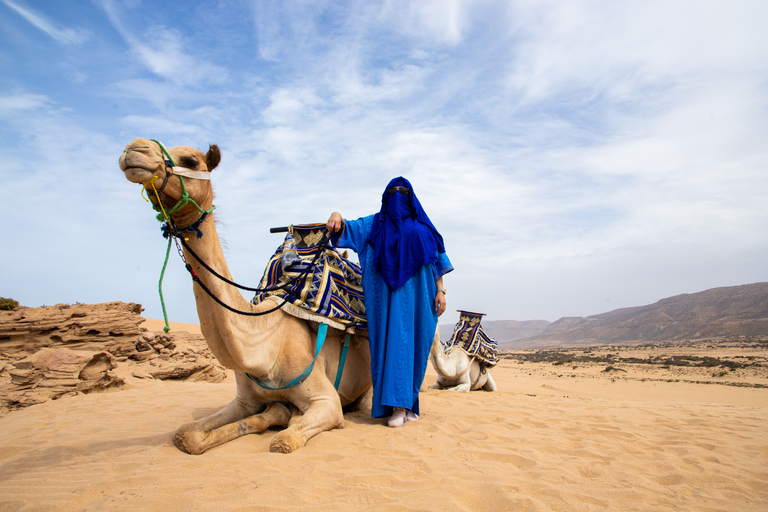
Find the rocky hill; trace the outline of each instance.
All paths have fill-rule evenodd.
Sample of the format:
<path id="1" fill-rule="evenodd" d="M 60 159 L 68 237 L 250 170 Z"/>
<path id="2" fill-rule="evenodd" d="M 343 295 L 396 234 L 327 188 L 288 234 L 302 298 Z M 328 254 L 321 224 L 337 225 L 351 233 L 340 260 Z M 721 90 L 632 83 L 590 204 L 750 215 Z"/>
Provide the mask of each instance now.
<path id="1" fill-rule="evenodd" d="M 500 342 L 500 349 L 539 348 L 596 344 L 618 344 L 722 337 L 735 335 L 750 336 L 768 335 L 768 283 L 757 283 L 748 285 L 710 289 L 699 293 L 680 295 L 664 299 L 650 305 L 615 310 L 607 313 L 585 317 L 564 317 L 548 325 L 540 334 L 510 342 Z"/>
<path id="2" fill-rule="evenodd" d="M 139 325 L 145 320 L 140 316 L 142 306 L 134 303 L 112 302 L 92 305 L 85 304 L 46 306 L 35 308 L 19 307 L 10 311 L 0 311 L 0 414 L 71 394 L 88 393 L 122 387 L 128 379 L 167 379 L 218 382 L 226 378 L 226 372 L 210 353 L 203 337 L 183 332 L 157 333 L 148 331 Z"/>
<path id="3" fill-rule="evenodd" d="M 525 338 L 532 337 L 542 333 L 551 322 L 543 320 L 520 321 L 508 320 L 482 320 L 483 329 L 487 335 L 501 343 L 511 342 Z M 446 324 L 441 324 L 440 327 L 441 340 L 448 341 L 453 333 L 454 325 Z"/>
<path id="4" fill-rule="evenodd" d="M 552 322 L 541 320 L 521 321 L 505 320 L 489 321 L 482 322 L 483 329 L 487 335 L 501 343 L 509 342 L 531 337 L 541 334 Z"/>

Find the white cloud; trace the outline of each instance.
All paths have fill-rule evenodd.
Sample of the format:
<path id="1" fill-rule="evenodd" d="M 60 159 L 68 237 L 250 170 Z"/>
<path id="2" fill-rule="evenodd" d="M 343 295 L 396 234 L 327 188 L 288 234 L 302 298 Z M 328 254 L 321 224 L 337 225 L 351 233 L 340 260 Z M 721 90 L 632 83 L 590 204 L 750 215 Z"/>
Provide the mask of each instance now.
<path id="1" fill-rule="evenodd" d="M 0 96 L 0 114 L 4 112 L 8 113 L 27 110 L 36 110 L 50 105 L 51 101 L 47 96 L 36 94 L 17 94 L 19 95 L 4 96 Z"/>
<path id="2" fill-rule="evenodd" d="M 308 117 L 314 117 L 312 110 L 321 103 L 313 90 L 309 89 L 294 89 L 278 88 L 270 95 L 270 103 L 268 107 L 261 112 L 265 123 L 272 125 L 301 124 Z"/>
<path id="3" fill-rule="evenodd" d="M 428 0 L 417 2 L 412 2 L 405 0 L 387 0 L 383 9 L 384 16 L 393 19 L 394 26 L 412 36 L 425 39 L 429 38 L 436 42 L 451 45 L 455 45 L 462 42 L 464 25 L 467 21 L 465 6 L 471 2 L 464 0 Z"/>
<path id="4" fill-rule="evenodd" d="M 101 0 L 102 7 L 113 26 L 129 46 L 131 51 L 150 72 L 183 88 L 195 88 L 207 84 L 216 84 L 226 80 L 228 73 L 226 69 L 211 63 L 199 56 L 190 54 L 185 47 L 185 38 L 177 29 L 162 25 L 155 25 L 141 28 L 142 36 L 134 35 L 133 28 L 129 28 L 123 18 L 126 14 L 118 9 L 127 10 L 129 6 L 125 5 L 118 7 L 110 0 Z"/>
<path id="5" fill-rule="evenodd" d="M 582 94 L 605 94 L 614 101 L 633 100 L 638 94 L 651 93 L 658 88 L 667 88 L 674 79 L 706 81 L 722 72 L 744 69 L 744 61 L 764 71 L 768 65 L 768 49 L 752 38 L 758 30 L 756 21 L 768 13 L 768 5 L 760 2 L 665 2 L 653 1 L 638 3 L 589 1 L 565 3 L 551 2 L 520 3 L 512 14 L 516 30 L 525 35 L 517 46 L 516 58 L 510 62 L 510 84 L 524 93 L 528 101 L 538 101 L 586 87 Z"/>
<path id="6" fill-rule="evenodd" d="M 126 38 L 135 53 L 148 69 L 153 73 L 165 79 L 186 87 L 193 88 L 199 86 L 201 82 L 214 83 L 219 83 L 225 80 L 227 76 L 227 71 L 219 66 L 210 63 L 188 53 L 183 45 L 183 38 L 177 30 L 162 26 L 155 26 L 146 30 L 145 35 L 142 41 L 133 37 Z"/>
<path id="7" fill-rule="evenodd" d="M 90 37 L 90 33 L 87 30 L 67 28 L 58 28 L 48 19 L 44 16 L 30 9 L 10 0 L 0 0 L 7 6 L 13 10 L 31 24 L 47 34 L 61 44 L 69 44 L 78 45 L 87 41 Z"/>

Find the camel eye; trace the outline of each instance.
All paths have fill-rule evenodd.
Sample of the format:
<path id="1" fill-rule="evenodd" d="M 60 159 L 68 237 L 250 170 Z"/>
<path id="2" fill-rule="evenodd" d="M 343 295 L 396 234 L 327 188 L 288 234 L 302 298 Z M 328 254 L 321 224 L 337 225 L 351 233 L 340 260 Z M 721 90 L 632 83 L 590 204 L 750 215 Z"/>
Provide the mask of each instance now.
<path id="1" fill-rule="evenodd" d="M 193 169 L 197 167 L 199 162 L 197 158 L 188 156 L 185 156 L 180 158 L 179 163 L 180 166 L 188 168 Z"/>

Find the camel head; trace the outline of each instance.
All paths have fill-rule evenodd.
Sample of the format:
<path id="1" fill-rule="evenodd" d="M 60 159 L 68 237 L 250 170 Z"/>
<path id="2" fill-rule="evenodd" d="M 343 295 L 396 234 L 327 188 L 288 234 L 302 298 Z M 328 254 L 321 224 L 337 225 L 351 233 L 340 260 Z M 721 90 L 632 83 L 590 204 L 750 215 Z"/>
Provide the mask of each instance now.
<path id="1" fill-rule="evenodd" d="M 158 206 L 158 195 L 166 212 L 171 212 L 178 205 L 182 207 L 170 214 L 176 225 L 186 226 L 194 222 L 199 215 L 199 209 L 208 210 L 212 208 L 213 195 L 210 179 L 210 172 L 219 164 L 221 156 L 217 145 L 210 145 L 208 152 L 204 153 L 188 146 L 178 146 L 167 149 L 167 156 L 160 143 L 149 139 L 137 138 L 127 145 L 119 160 L 120 167 L 129 181 L 143 185 L 153 205 Z M 185 191 L 191 201 L 185 204 L 181 202 Z"/>

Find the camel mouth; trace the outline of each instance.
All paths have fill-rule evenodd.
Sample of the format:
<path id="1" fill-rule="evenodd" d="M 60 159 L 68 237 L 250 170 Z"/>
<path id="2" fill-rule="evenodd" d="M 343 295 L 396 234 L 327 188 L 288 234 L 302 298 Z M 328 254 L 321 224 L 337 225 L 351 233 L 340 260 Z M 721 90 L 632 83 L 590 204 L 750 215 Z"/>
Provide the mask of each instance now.
<path id="1" fill-rule="evenodd" d="M 148 154 L 151 147 L 143 145 L 129 145 L 124 150 L 119 159 L 119 165 L 126 177 L 131 182 L 144 184 L 151 180 L 162 166 L 162 160 L 158 160 L 158 155 Z"/>
<path id="2" fill-rule="evenodd" d="M 136 183 L 145 184 L 153 178 L 155 174 L 151 171 L 147 169 L 138 167 L 128 167 L 123 169 L 126 179 L 132 183 Z"/>

